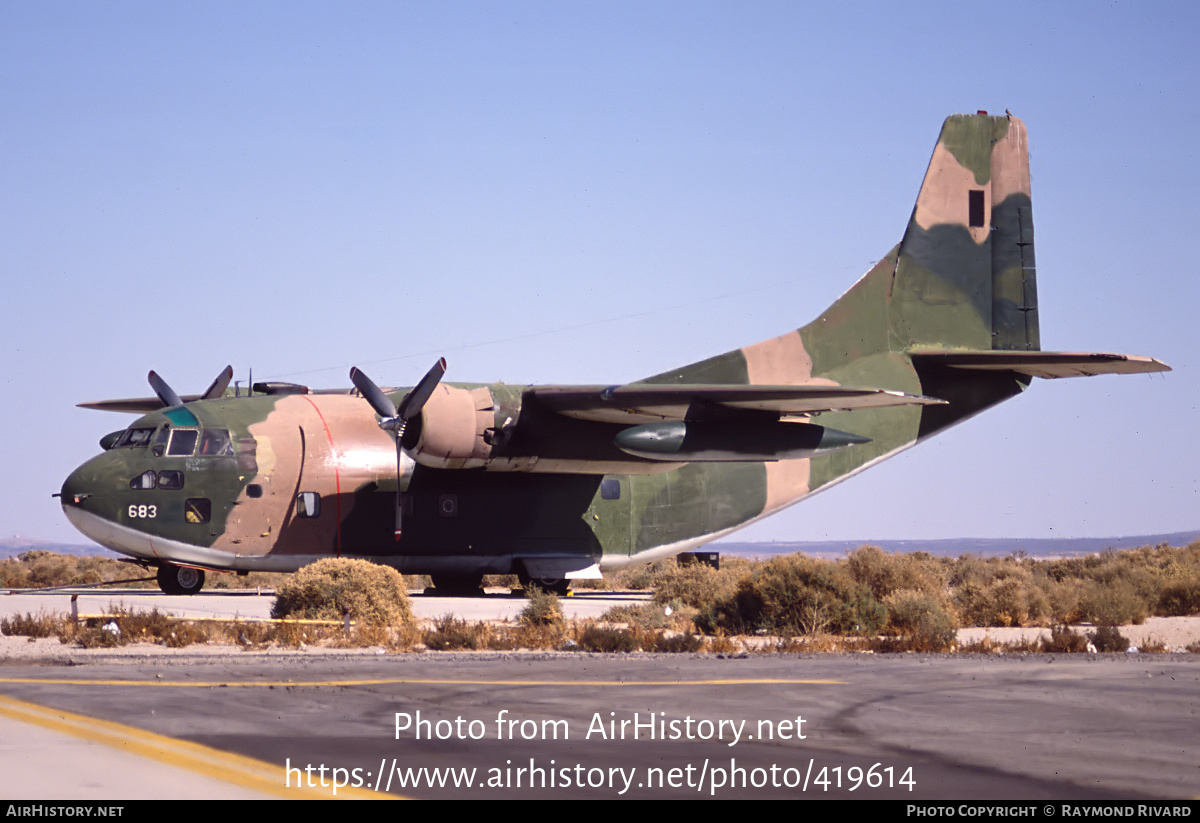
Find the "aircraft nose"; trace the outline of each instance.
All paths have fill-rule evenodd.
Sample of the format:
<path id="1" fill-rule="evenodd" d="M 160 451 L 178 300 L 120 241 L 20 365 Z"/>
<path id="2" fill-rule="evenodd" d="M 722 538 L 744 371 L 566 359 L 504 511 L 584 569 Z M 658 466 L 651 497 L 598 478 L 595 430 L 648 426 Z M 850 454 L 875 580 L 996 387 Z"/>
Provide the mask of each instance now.
<path id="1" fill-rule="evenodd" d="M 60 493 L 60 502 L 65 512 L 70 516 L 72 510 L 83 510 L 98 514 L 105 488 L 105 478 L 112 474 L 110 456 L 106 453 L 97 456 L 86 462 L 70 473 L 63 483 Z"/>

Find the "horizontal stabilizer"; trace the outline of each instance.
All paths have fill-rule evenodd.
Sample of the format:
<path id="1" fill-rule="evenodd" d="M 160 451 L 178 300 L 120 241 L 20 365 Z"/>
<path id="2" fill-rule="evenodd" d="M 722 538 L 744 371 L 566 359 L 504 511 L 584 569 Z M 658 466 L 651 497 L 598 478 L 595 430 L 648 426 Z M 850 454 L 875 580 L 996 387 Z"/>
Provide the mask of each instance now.
<path id="1" fill-rule="evenodd" d="M 895 406 L 943 404 L 943 400 L 888 390 L 811 384 L 798 385 L 685 384 L 669 385 L 647 384 L 629 384 L 622 386 L 535 387 L 529 391 L 539 403 L 565 416 L 585 420 L 625 424 L 688 419 L 690 413 L 702 408 L 717 408 L 772 412 L 781 415 L 807 415 L 821 412 Z"/>
<path id="2" fill-rule="evenodd" d="M 938 365 L 950 368 L 989 371 L 1007 371 L 1046 379 L 1107 374 L 1132 374 L 1170 371 L 1170 367 L 1152 357 L 1103 353 L 1085 353 L 1029 351 L 986 350 L 982 351 L 943 351 L 917 352 L 912 354 L 913 361 L 919 365 Z"/>

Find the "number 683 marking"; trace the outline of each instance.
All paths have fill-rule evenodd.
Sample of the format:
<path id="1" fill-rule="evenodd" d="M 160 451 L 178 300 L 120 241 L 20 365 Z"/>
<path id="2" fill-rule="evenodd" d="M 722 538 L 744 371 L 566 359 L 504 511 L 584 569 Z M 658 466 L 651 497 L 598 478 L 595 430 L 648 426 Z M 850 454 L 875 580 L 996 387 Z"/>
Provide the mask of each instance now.
<path id="1" fill-rule="evenodd" d="M 157 506 L 144 504 L 138 505 L 131 504 L 128 508 L 127 513 L 129 518 L 134 519 L 148 519 L 155 518 L 157 514 Z"/>

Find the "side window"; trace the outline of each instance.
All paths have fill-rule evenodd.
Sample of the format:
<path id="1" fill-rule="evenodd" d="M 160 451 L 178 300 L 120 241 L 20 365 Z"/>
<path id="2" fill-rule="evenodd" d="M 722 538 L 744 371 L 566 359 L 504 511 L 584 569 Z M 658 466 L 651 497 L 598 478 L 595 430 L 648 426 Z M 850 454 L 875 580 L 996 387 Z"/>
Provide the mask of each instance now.
<path id="1" fill-rule="evenodd" d="M 211 517 L 211 501 L 206 498 L 190 498 L 185 501 L 185 521 L 190 524 L 199 524 L 208 523 Z"/>
<path id="2" fill-rule="evenodd" d="M 182 489 L 184 485 L 184 472 L 175 470 L 166 470 L 157 472 L 157 488 L 165 490 L 175 490 Z"/>
<path id="3" fill-rule="evenodd" d="M 168 451 L 168 455 L 173 456 L 190 456 L 194 453 L 198 434 L 197 430 L 189 429 L 175 429 L 172 434 Z"/>
<path id="4" fill-rule="evenodd" d="M 319 516 L 320 512 L 320 497 L 318 493 L 314 492 L 302 492 L 298 494 L 296 502 L 296 515 L 300 517 L 315 518 Z"/>
<path id="5" fill-rule="evenodd" d="M 132 479 L 129 484 L 131 489 L 142 490 L 146 490 L 155 488 L 156 482 L 156 475 L 154 471 L 148 470 L 137 476 Z"/>
<path id="6" fill-rule="evenodd" d="M 205 429 L 202 433 L 200 439 L 199 454 L 210 456 L 231 456 L 233 452 L 232 444 L 228 430 L 222 429 Z"/>
<path id="7" fill-rule="evenodd" d="M 600 486 L 601 498 L 605 500 L 616 500 L 620 499 L 621 489 L 619 478 L 606 477 L 601 482 Z"/>

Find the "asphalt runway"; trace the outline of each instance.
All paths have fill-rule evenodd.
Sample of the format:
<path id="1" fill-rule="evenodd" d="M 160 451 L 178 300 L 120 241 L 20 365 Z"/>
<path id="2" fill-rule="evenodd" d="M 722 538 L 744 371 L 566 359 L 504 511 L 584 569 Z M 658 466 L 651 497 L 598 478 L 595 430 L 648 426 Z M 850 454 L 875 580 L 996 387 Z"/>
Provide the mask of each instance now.
<path id="1" fill-rule="evenodd" d="M 8 716 L 2 758 L 37 756 L 51 721 L 21 714 L 33 703 L 84 728 L 72 732 L 93 742 L 35 781 L 7 789 L 39 797 L 228 796 L 210 785 L 225 779 L 233 792 L 238 774 L 254 772 L 257 796 L 328 795 L 379 796 L 379 790 L 419 798 L 668 798 L 1111 799 L 1196 797 L 1198 784 L 1200 664 L 1193 655 L 972 657 L 907 655 L 709 656 L 544 654 L 260 655 L 239 653 L 224 658 L 172 657 L 82 660 L 68 667 L 14 662 L 0 667 L 0 715 Z M 143 744 L 138 755 L 165 773 L 129 766 L 110 757 L 112 729 Z M 79 780 L 107 772 L 105 786 L 80 787 Z"/>
<path id="2" fill-rule="evenodd" d="M 423 653 L 388 655 L 309 650 L 271 653 L 119 649 L 82 653 L 42 640 L 46 654 L 0 660 L 0 764 L 9 798 L 270 797 L 306 796 L 460 798 L 690 798 L 1087 799 L 1193 798 L 1200 794 L 1200 659 L 1195 655 L 988 656 L 884 655 L 749 656 Z M 251 592 L 217 592 L 178 598 L 147 590 L 79 593 L 79 610 L 85 614 L 117 604 L 197 616 L 266 617 L 273 598 Z M 414 610 L 427 619 L 452 612 L 474 620 L 512 617 L 525 601 L 496 593 L 482 598 L 413 597 Z M 70 593 L 0 595 L 0 614 L 68 610 Z M 617 603 L 643 601 L 646 595 L 582 592 L 562 602 L 568 615 L 596 616 Z"/>

